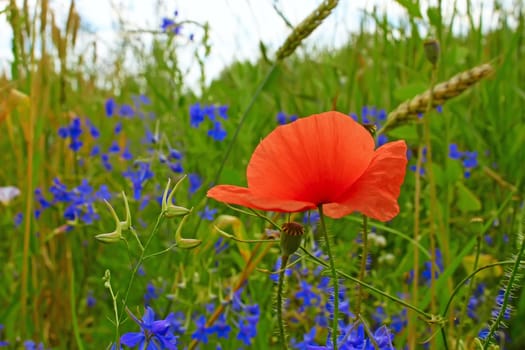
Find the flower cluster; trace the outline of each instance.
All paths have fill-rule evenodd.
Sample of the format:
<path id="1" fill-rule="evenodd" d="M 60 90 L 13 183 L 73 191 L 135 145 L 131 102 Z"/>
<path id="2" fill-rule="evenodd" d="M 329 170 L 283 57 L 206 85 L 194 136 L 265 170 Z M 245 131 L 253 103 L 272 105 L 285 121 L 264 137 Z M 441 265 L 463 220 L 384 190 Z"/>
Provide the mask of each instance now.
<path id="1" fill-rule="evenodd" d="M 222 141 L 227 137 L 227 132 L 224 128 L 221 120 L 228 120 L 228 105 L 201 105 L 200 103 L 196 103 L 191 105 L 189 109 L 191 127 L 197 128 L 207 119 L 211 122 L 212 126 L 207 133 L 208 136 L 217 141 Z"/>
<path id="2" fill-rule="evenodd" d="M 99 219 L 99 215 L 95 210 L 94 204 L 99 201 L 105 200 L 109 200 L 112 196 L 107 185 L 101 185 L 98 190 L 94 189 L 87 179 L 83 179 L 79 185 L 70 189 L 56 177 L 49 189 L 52 196 L 51 200 L 46 199 L 41 189 L 37 188 L 35 194 L 39 206 L 35 211 L 35 218 L 39 218 L 43 210 L 54 207 L 60 204 L 64 206 L 63 215 L 64 219 L 71 221 L 78 221 L 86 224 L 90 224 Z"/>
<path id="3" fill-rule="evenodd" d="M 472 169 L 478 166 L 478 152 L 474 151 L 468 151 L 460 152 L 457 144 L 453 143 L 449 145 L 449 154 L 448 154 L 451 159 L 457 160 L 461 160 L 464 168 L 464 177 L 468 179 L 471 175 Z"/>

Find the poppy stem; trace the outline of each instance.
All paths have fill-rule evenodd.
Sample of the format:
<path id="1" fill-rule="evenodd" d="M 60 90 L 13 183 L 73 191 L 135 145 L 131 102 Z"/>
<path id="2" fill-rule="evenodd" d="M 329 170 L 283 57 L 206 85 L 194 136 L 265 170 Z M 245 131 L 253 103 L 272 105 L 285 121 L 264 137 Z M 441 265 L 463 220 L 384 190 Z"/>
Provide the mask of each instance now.
<path id="1" fill-rule="evenodd" d="M 331 250 L 330 241 L 326 227 L 325 221 L 324 217 L 322 204 L 318 206 L 320 218 L 320 222 L 321 230 L 324 236 L 326 246 L 327 254 L 328 254 L 332 280 L 334 292 L 333 311 L 332 338 L 333 349 L 337 350 L 338 346 L 337 342 L 338 336 L 338 329 L 339 307 L 339 283 L 336 270 L 334 257 Z"/>
<path id="2" fill-rule="evenodd" d="M 361 264 L 360 269 L 359 276 L 359 280 L 363 281 L 366 273 L 366 265 L 368 253 L 368 245 L 367 240 L 368 230 L 367 226 L 368 222 L 368 218 L 363 214 L 363 235 Z M 358 284 L 358 291 L 356 309 L 356 317 L 360 317 L 361 313 L 361 304 L 363 295 L 363 291 L 362 287 Z"/>
<path id="3" fill-rule="evenodd" d="M 279 329 L 279 333 L 281 342 L 282 349 L 288 349 L 284 322 L 282 314 L 282 307 L 284 283 L 286 268 L 289 256 L 287 255 L 282 255 L 281 262 L 281 268 L 279 274 L 278 286 L 277 295 L 276 305 L 277 309 L 277 316 Z"/>

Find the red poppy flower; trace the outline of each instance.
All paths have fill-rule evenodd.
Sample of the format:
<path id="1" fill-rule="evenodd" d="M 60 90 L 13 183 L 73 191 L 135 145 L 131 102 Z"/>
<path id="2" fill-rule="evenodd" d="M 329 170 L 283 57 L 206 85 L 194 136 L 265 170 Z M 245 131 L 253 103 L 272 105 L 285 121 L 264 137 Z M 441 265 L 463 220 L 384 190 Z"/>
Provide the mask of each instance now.
<path id="1" fill-rule="evenodd" d="M 397 141 L 388 143 L 374 151 L 374 141 L 369 132 L 361 125 L 348 116 L 339 112 L 331 111 L 303 118 L 286 125 L 279 126 L 260 142 L 253 154 L 247 168 L 247 188 L 230 185 L 218 185 L 208 191 L 207 196 L 222 202 L 239 205 L 255 209 L 282 212 L 296 212 L 314 209 L 322 204 L 325 215 L 334 218 L 339 218 L 356 211 L 381 221 L 387 221 L 398 215 L 399 209 L 397 201 L 406 171 L 406 145 L 404 141 Z"/>

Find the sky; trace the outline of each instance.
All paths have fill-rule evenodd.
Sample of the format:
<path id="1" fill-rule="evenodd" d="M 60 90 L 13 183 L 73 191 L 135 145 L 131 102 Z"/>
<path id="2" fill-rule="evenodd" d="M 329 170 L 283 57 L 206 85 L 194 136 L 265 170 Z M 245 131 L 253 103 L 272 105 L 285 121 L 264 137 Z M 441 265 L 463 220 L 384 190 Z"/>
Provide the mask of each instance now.
<path id="1" fill-rule="evenodd" d="M 82 28 L 92 33 L 83 36 L 78 46 L 82 49 L 89 42 L 96 40 L 99 57 L 108 56 L 121 32 L 117 25 L 119 16 L 125 23 L 125 28 L 130 30 L 143 29 L 155 30 L 159 28 L 162 17 L 174 18 L 174 11 L 178 11 L 177 20 L 191 20 L 202 23 L 208 22 L 210 26 L 211 55 L 207 59 L 205 63 L 208 81 L 215 76 L 226 66 L 235 60 L 249 59 L 254 61 L 259 55 L 259 40 L 266 44 L 271 53 L 276 50 L 291 31 L 274 8 L 274 4 L 292 24 L 296 25 L 314 9 L 322 1 L 318 0 L 185 0 L 173 1 L 151 0 L 76 0 L 75 4 L 82 20 Z M 394 24 L 406 17 L 406 11 L 393 0 L 340 0 L 338 7 L 306 41 L 306 45 L 326 47 L 339 47 L 347 41 L 349 33 L 357 31 L 364 11 L 371 11 L 374 6 L 386 12 Z M 12 59 L 10 47 L 11 31 L 4 15 L 0 15 L 0 73 L 8 71 L 9 63 Z M 476 13 L 482 15 L 484 23 L 488 25 L 496 20 L 491 14 L 492 1 L 471 0 Z M 65 23 L 69 6 L 71 0 L 49 0 L 58 23 Z M 445 11 L 449 11 L 455 1 L 461 14 L 466 11 L 466 0 L 444 0 Z M 180 56 L 183 65 L 192 66 L 192 50 L 181 49 Z M 186 38 L 193 31 L 197 41 L 201 31 L 189 25 L 183 28 L 182 35 Z M 146 45 L 151 41 L 151 34 L 133 35 L 133 40 L 139 40 Z M 427 5 L 437 1 L 423 1 L 423 14 Z M 0 0 L 0 10 L 7 4 L 7 0 Z M 30 6 L 33 9 L 38 0 L 29 0 Z M 191 71 L 192 79 L 196 79 L 197 71 Z M 512 6 L 512 0 L 503 0 L 508 6 Z"/>

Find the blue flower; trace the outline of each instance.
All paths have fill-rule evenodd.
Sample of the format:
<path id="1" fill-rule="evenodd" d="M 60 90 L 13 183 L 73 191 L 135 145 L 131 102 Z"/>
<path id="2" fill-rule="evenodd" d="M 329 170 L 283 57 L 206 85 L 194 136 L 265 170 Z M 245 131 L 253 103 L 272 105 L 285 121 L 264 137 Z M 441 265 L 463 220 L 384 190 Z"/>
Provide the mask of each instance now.
<path id="1" fill-rule="evenodd" d="M 114 128 L 114 132 L 116 135 L 120 133 L 122 130 L 122 126 L 123 128 L 122 122 L 118 122 L 115 126 Z"/>
<path id="2" fill-rule="evenodd" d="M 222 141 L 226 138 L 227 134 L 227 130 L 223 129 L 222 125 L 219 121 L 215 121 L 214 123 L 214 127 L 208 131 L 208 136 L 212 137 L 214 140 L 218 141 Z"/>
<path id="3" fill-rule="evenodd" d="M 191 105 L 189 109 L 190 119 L 190 125 L 195 128 L 198 128 L 200 124 L 204 121 L 205 117 L 205 115 L 199 103 L 194 103 L 196 104 Z"/>
<path id="4" fill-rule="evenodd" d="M 178 160 L 182 159 L 182 153 L 179 151 L 175 149 L 171 148 L 169 151 L 169 156 L 171 159 Z"/>
<path id="5" fill-rule="evenodd" d="M 202 180 L 198 174 L 194 173 L 190 173 L 188 176 L 190 186 L 189 188 L 189 192 L 190 194 L 194 194 L 202 185 Z"/>
<path id="6" fill-rule="evenodd" d="M 278 124 L 283 125 L 287 123 L 287 118 L 285 113 L 281 111 L 279 111 L 276 117 Z"/>
<path id="7" fill-rule="evenodd" d="M 227 114 L 228 110 L 228 106 L 226 105 L 222 105 L 217 108 L 217 111 L 220 117 L 226 120 L 227 118 L 228 120 L 228 116 Z"/>
<path id="8" fill-rule="evenodd" d="M 105 109 L 106 115 L 107 117 L 111 117 L 114 115 L 116 107 L 117 107 L 115 100 L 112 98 L 108 98 L 105 103 Z"/>
<path id="9" fill-rule="evenodd" d="M 206 206 L 203 211 L 201 211 L 199 212 L 199 216 L 205 220 L 212 221 L 213 221 L 214 217 L 217 212 L 217 209 Z"/>
<path id="10" fill-rule="evenodd" d="M 140 326 L 141 330 L 140 332 L 132 332 L 124 334 L 120 339 L 122 344 L 128 347 L 133 347 L 138 346 L 139 349 L 145 349 L 149 350 L 160 349 L 166 349 L 173 350 L 177 349 L 176 337 L 171 330 L 171 324 L 166 320 L 155 320 L 155 313 L 150 307 L 146 307 L 142 320 L 138 320 L 134 315 L 131 315 L 134 321 Z"/>
<path id="11" fill-rule="evenodd" d="M 463 153 L 459 151 L 458 146 L 457 144 L 453 143 L 449 145 L 449 157 L 452 159 L 459 159 L 462 157 Z"/>
<path id="12" fill-rule="evenodd" d="M 16 227 L 20 226 L 23 220 L 23 213 L 20 212 L 16 214 L 14 218 L 14 222 L 15 226 Z"/>
<path id="13" fill-rule="evenodd" d="M 24 344 L 24 350 L 44 350 L 44 346 L 43 343 L 38 343 L 38 344 L 31 340 L 26 340 L 28 341 L 24 341 L 23 346 Z"/>
<path id="14" fill-rule="evenodd" d="M 223 338 L 228 339 L 230 333 L 232 329 L 230 325 L 227 324 L 226 319 L 226 315 L 222 313 L 215 323 L 207 330 L 211 333 L 216 333 L 218 338 Z"/>
<path id="15" fill-rule="evenodd" d="M 135 112 L 132 106 L 127 104 L 123 104 L 120 108 L 119 111 L 119 115 L 123 117 L 133 117 L 135 114 Z"/>
<path id="16" fill-rule="evenodd" d="M 315 306 L 319 305 L 320 301 L 321 301 L 319 296 L 316 292 L 312 290 L 312 287 L 307 281 L 301 280 L 300 285 L 301 285 L 300 290 L 294 295 L 298 299 L 302 299 L 302 303 L 301 307 L 314 306 Z"/>
<path id="17" fill-rule="evenodd" d="M 134 193 L 133 198 L 138 201 L 142 195 L 142 190 L 146 181 L 149 179 L 153 178 L 154 174 L 150 168 L 150 164 L 146 162 L 142 162 L 138 163 L 138 169 L 134 170 L 129 169 L 121 174 L 127 178 L 131 181 Z"/>
<path id="18" fill-rule="evenodd" d="M 208 342 L 208 335 L 212 334 L 213 332 L 210 328 L 206 327 L 206 316 L 202 315 L 194 321 L 197 327 L 197 329 L 192 333 L 191 338 L 199 341 L 205 344 L 209 343 Z"/>

